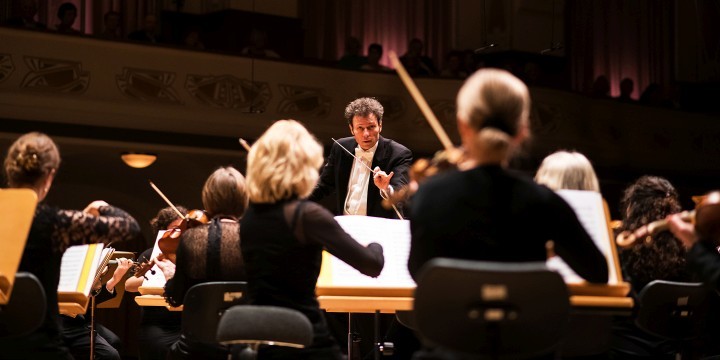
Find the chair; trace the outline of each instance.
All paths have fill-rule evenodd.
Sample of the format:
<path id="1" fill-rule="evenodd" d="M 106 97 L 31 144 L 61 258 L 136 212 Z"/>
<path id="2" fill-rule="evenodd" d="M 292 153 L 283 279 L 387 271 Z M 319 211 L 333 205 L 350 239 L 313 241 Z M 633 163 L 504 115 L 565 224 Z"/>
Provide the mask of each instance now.
<path id="1" fill-rule="evenodd" d="M 188 342 L 199 343 L 217 343 L 215 335 L 217 330 L 219 320 L 226 309 L 246 302 L 246 294 L 247 284 L 244 282 L 208 282 L 192 286 L 187 292 L 184 299 L 184 307 L 182 315 L 182 334 Z"/>
<path id="2" fill-rule="evenodd" d="M 507 263 L 485 262 L 437 258 L 427 263 L 420 272 L 416 289 L 414 306 L 417 328 L 424 341 L 450 351 L 475 356 L 483 356 L 495 359 L 524 359 L 551 353 L 558 348 L 568 322 L 570 308 L 567 288 L 560 275 L 547 269 L 544 263 Z"/>
<path id="3" fill-rule="evenodd" d="M 0 306 L 0 337 L 4 338 L 27 335 L 35 330 L 42 324 L 45 319 L 46 313 L 46 298 L 44 290 L 41 283 L 33 274 L 24 272 L 17 272 L 15 278 L 15 280 L 10 298 L 7 304 Z"/>
<path id="4" fill-rule="evenodd" d="M 655 280 L 645 286 L 638 295 L 638 311 L 635 323 L 641 329 L 649 333 L 665 339 L 677 341 L 677 358 L 684 358 L 692 352 L 693 347 L 692 340 L 696 339 L 703 335 L 707 328 L 707 320 L 710 316 L 711 306 L 715 297 L 702 283 L 686 283 Z"/>
<path id="5" fill-rule="evenodd" d="M 313 340 L 313 327 L 305 315 L 296 310 L 282 307 L 250 305 L 239 305 L 228 309 L 220 320 L 217 333 L 217 341 L 225 345 L 238 344 L 246 344 L 250 345 L 241 354 L 241 359 L 246 360 L 255 359 L 257 355 L 257 350 L 260 345 L 271 345 L 301 348 L 311 345 Z"/>

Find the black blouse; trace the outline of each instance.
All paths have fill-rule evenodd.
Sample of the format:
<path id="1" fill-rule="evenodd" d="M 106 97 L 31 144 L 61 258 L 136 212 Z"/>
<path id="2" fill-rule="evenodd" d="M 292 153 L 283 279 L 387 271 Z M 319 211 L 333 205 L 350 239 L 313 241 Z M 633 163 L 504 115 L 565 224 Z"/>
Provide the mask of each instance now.
<path id="1" fill-rule="evenodd" d="M 279 306 L 295 309 L 306 315 L 314 327 L 314 344 L 304 351 L 292 349 L 276 349 L 272 351 L 293 353 L 294 358 L 310 358 L 312 353 L 336 346 L 329 333 L 315 295 L 315 288 L 321 265 L 323 248 L 366 275 L 375 277 L 379 275 L 384 265 L 382 247 L 374 242 L 366 247 L 359 244 L 339 226 L 330 212 L 314 202 L 293 200 L 269 204 L 251 204 L 242 220 L 241 233 L 243 241 L 241 246 L 247 270 L 250 301 L 254 304 Z"/>
<path id="2" fill-rule="evenodd" d="M 415 278 L 423 264 L 435 257 L 442 257 L 475 260 L 514 262 L 545 261 L 546 257 L 545 243 L 549 240 L 554 241 L 556 253 L 580 276 L 589 282 L 608 283 L 608 269 L 606 260 L 580 223 L 571 207 L 552 190 L 511 174 L 498 166 L 480 166 L 467 171 L 453 171 L 430 179 L 422 185 L 412 200 L 411 211 L 411 248 L 408 265 L 411 275 Z"/>
<path id="3" fill-rule="evenodd" d="M 32 357 L 33 351 L 42 352 L 48 354 L 58 350 L 61 355 L 63 346 L 59 335 L 57 290 L 60 274 L 60 266 L 63 253 L 69 246 L 93 243 L 104 243 L 128 241 L 137 238 L 140 234 L 140 226 L 129 214 L 118 208 L 110 206 L 99 207 L 100 216 L 94 216 L 77 210 L 63 210 L 43 204 L 38 204 L 18 271 L 30 272 L 38 278 L 43 286 L 47 301 L 46 317 L 40 328 L 30 335 L 20 338 L 15 338 L 10 342 L 0 341 L 2 352 L 12 358 L 13 354 Z"/>
<path id="4" fill-rule="evenodd" d="M 245 267 L 240 249 L 240 235 L 239 224 L 234 221 L 228 221 L 215 218 L 209 224 L 189 229 L 182 233 L 177 251 L 175 276 L 167 281 L 165 288 L 165 297 L 171 305 L 178 306 L 183 304 L 185 295 L 190 288 L 196 284 L 213 281 L 246 281 Z"/>

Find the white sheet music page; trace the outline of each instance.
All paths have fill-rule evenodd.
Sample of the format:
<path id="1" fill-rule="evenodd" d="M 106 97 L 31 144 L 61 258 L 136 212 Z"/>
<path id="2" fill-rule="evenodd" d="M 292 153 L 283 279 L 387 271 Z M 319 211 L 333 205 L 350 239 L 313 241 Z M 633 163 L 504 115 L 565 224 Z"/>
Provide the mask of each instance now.
<path id="1" fill-rule="evenodd" d="M 92 287 L 95 276 L 101 257 L 104 245 L 102 244 L 90 244 L 84 245 L 70 246 L 63 255 L 61 262 L 60 277 L 58 287 L 58 292 L 80 292 L 88 295 Z"/>
<path id="2" fill-rule="evenodd" d="M 165 286 L 166 280 L 163 273 L 157 265 L 153 265 L 151 269 L 146 272 L 145 276 L 146 278 L 143 282 L 142 287 L 159 287 L 161 288 Z M 165 232 L 165 230 L 160 230 L 156 238 L 155 244 L 152 251 L 150 259 L 154 259 L 156 257 L 160 254 L 160 250 L 158 245 L 158 241 L 162 236 Z"/>
<path id="3" fill-rule="evenodd" d="M 382 244 L 385 262 L 383 270 L 377 278 L 365 276 L 355 269 L 333 256 L 329 257 L 331 264 L 325 264 L 331 266 L 331 286 L 344 287 L 414 287 L 415 284 L 410 275 L 407 266 L 410 247 L 410 226 L 408 220 L 389 219 L 365 216 L 346 215 L 348 216 L 335 216 L 336 220 L 344 230 L 363 246 L 373 242 Z"/>
<path id="4" fill-rule="evenodd" d="M 601 193 L 591 191 L 565 190 L 556 191 L 574 210 L 580 222 L 593 240 L 595 244 L 605 257 L 607 262 L 609 273 L 609 284 L 613 285 L 618 283 L 618 275 L 616 271 L 612 249 L 613 244 L 610 236 Z M 584 281 L 568 267 L 558 256 L 548 260 L 548 267 L 557 271 L 564 277 L 565 281 L 569 283 Z"/>

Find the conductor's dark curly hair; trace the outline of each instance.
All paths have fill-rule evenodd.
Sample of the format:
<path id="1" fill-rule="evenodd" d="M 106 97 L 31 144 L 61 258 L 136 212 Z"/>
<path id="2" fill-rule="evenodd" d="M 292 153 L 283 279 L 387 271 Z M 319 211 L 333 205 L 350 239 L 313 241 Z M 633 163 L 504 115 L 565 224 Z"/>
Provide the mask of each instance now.
<path id="1" fill-rule="evenodd" d="M 686 270 L 685 250 L 680 241 L 667 231 L 652 236 L 652 242 L 647 242 L 640 238 L 633 247 L 621 251 L 620 258 L 623 271 L 633 285 L 634 290 L 638 292 L 648 283 L 654 280 L 689 281 L 689 276 Z M 653 176 L 643 176 L 637 180 L 626 189 L 622 198 L 620 211 L 623 216 L 623 227 L 619 230 L 627 230 L 632 231 L 653 221 L 662 219 L 671 214 L 680 212 L 681 208 L 677 192 L 670 182 L 664 178 Z"/>

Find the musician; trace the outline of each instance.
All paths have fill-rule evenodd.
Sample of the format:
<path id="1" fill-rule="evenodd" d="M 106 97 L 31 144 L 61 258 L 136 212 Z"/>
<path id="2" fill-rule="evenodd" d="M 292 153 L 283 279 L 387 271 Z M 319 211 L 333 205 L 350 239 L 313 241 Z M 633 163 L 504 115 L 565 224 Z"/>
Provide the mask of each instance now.
<path id="1" fill-rule="evenodd" d="M 679 214 L 672 214 L 667 217 L 669 229 L 683 244 L 687 251 L 687 259 L 689 263 L 689 267 L 697 277 L 710 287 L 720 292 L 720 254 L 714 244 L 720 239 L 710 238 L 700 238 L 696 232 L 694 225 L 683 220 Z"/>
<path id="2" fill-rule="evenodd" d="M 18 271 L 25 271 L 33 274 L 42 282 L 47 302 L 46 316 L 43 324 L 31 334 L 10 339 L 0 339 L 0 346 L 3 358 L 11 359 L 22 358 L 34 358 L 72 359 L 60 336 L 57 292 L 62 254 L 70 246 L 90 243 L 131 240 L 140 234 L 140 229 L 136 221 L 125 212 L 102 201 L 95 201 L 82 211 L 58 209 L 43 202 L 50 190 L 61 162 L 59 150 L 52 139 L 45 134 L 34 132 L 20 136 L 11 146 L 4 161 L 4 171 L 10 188 L 27 188 L 37 192 L 38 204 Z"/>
<path id="3" fill-rule="evenodd" d="M 679 240 L 669 232 L 662 232 L 651 236 L 653 241 L 649 243 L 642 242 L 621 251 L 619 255 L 624 278 L 631 282 L 631 295 L 635 296 L 652 280 L 663 280 L 683 282 L 692 281 L 685 260 L 686 252 Z M 620 209 L 623 216 L 623 224 L 619 231 L 632 231 L 653 221 L 664 219 L 669 215 L 680 212 L 681 208 L 677 191 L 667 179 L 654 176 L 643 176 L 638 179 L 625 190 L 620 205 Z M 615 358 L 622 359 L 628 358 L 637 359 L 674 359 L 674 344 L 640 330 L 635 324 L 633 318 L 620 318 L 614 322 L 611 346 L 611 352 Z"/>
<path id="4" fill-rule="evenodd" d="M 342 355 L 335 340 L 329 333 L 326 323 L 315 296 L 315 288 L 321 265 L 323 248 L 367 276 L 379 276 L 384 264 L 382 247 L 375 242 L 363 247 L 342 230 L 329 211 L 314 202 L 306 201 L 318 179 L 318 169 L 322 163 L 322 147 L 300 123 L 293 120 L 280 120 L 271 126 L 253 145 L 248 156 L 248 191 L 250 205 L 242 221 L 240 230 L 242 239 L 241 247 L 247 270 L 250 302 L 254 304 L 288 307 L 299 311 L 308 317 L 314 328 L 314 337 L 312 345 L 303 349 L 276 347 L 261 349 L 258 359 L 341 359 Z"/>
<path id="5" fill-rule="evenodd" d="M 203 206 L 211 218 L 210 223 L 186 230 L 182 233 L 177 251 L 176 265 L 166 259 L 155 262 L 166 277 L 165 296 L 170 305 L 179 306 L 183 304 L 185 295 L 190 288 L 197 284 L 214 281 L 246 281 L 245 267 L 240 249 L 239 221 L 245 211 L 248 202 L 245 179 L 241 173 L 232 167 L 221 167 L 212 173 L 205 182 L 202 192 Z M 171 347 L 169 357 L 175 359 L 195 358 L 201 355 L 205 358 L 227 359 L 228 353 L 227 347 L 211 344 L 191 343 L 182 337 Z"/>
<path id="6" fill-rule="evenodd" d="M 138 335 L 138 347 L 140 360 L 165 360 L 170 347 L 179 340 L 181 333 L 181 319 L 182 313 L 178 311 L 169 311 L 166 307 L 152 306 L 142 306 L 141 311 L 141 320 Z M 177 212 L 172 207 L 167 207 L 160 210 L 150 223 L 153 234 L 157 234 L 161 230 L 166 230 L 172 222 L 180 218 Z M 125 291 L 138 292 L 144 281 L 144 277 L 133 277 L 127 279 L 125 283 Z M 151 247 L 138 256 L 138 262 L 143 263 L 152 260 L 152 254 L 153 248 Z M 185 207 L 178 205 L 176 207 L 181 214 L 186 215 L 188 211 Z"/>
<path id="7" fill-rule="evenodd" d="M 381 204 L 382 198 L 408 183 L 408 169 L 412 161 L 412 152 L 401 144 L 381 136 L 384 109 L 376 99 L 364 97 L 356 99 L 346 106 L 344 115 L 353 136 L 340 139 L 332 145 L 326 164 L 323 168 L 319 182 L 308 199 L 318 201 L 334 192 L 336 193 L 336 215 L 364 215 L 388 218 L 399 218 L 394 211 L 383 208 Z M 355 155 L 357 159 L 353 158 L 347 151 Z M 372 173 L 368 168 L 373 169 Z"/>
<path id="8" fill-rule="evenodd" d="M 593 167 L 589 160 L 581 153 L 573 151 L 557 151 L 544 158 L 535 176 L 535 182 L 546 186 L 553 190 L 559 190 L 563 189 L 574 190 L 580 190 L 600 192 L 599 182 Z"/>
<path id="9" fill-rule="evenodd" d="M 528 118 L 530 99 L 527 87 L 518 79 L 506 71 L 495 69 L 482 69 L 469 78 L 460 90 L 457 100 L 457 125 L 464 148 L 478 166 L 467 171 L 450 171 L 430 179 L 421 185 L 413 200 L 411 226 L 412 239 L 408 267 L 412 276 L 416 278 L 421 266 L 434 257 L 511 262 L 544 261 L 546 257 L 545 243 L 549 240 L 555 241 L 555 250 L 576 273 L 590 282 L 603 283 L 608 282 L 608 270 L 605 258 L 582 227 L 570 206 L 551 190 L 510 173 L 505 168 L 509 155 L 528 137 Z"/>
<path id="10" fill-rule="evenodd" d="M 592 191 L 600 192 L 599 183 L 593 167 L 589 160 L 581 153 L 573 151 L 557 151 L 545 157 L 537 171 L 535 177 L 535 182 L 556 191 L 565 189 L 570 190 Z M 561 274 L 566 281 L 579 282 L 581 279 L 569 268 L 567 264 L 554 253 L 554 242 L 549 242 L 546 246 L 548 253 L 547 267 Z"/>
<path id="11" fill-rule="evenodd" d="M 74 316 L 60 315 L 62 326 L 62 338 L 75 359 L 86 359 L 90 357 L 91 348 L 90 333 L 92 319 L 91 314 L 91 310 L 89 307 L 85 314 Z M 96 360 L 120 360 L 120 356 L 119 349 L 122 343 L 119 337 L 111 330 L 96 321 L 94 327 L 94 337 L 93 352 Z M 120 282 L 131 266 L 132 261 L 125 258 L 117 258 L 118 265 L 113 274 L 111 279 L 107 281 L 104 285 L 99 282 L 95 284 L 94 292 L 95 304 L 99 304 L 112 299 L 116 296 L 114 289 L 115 285 Z"/>

